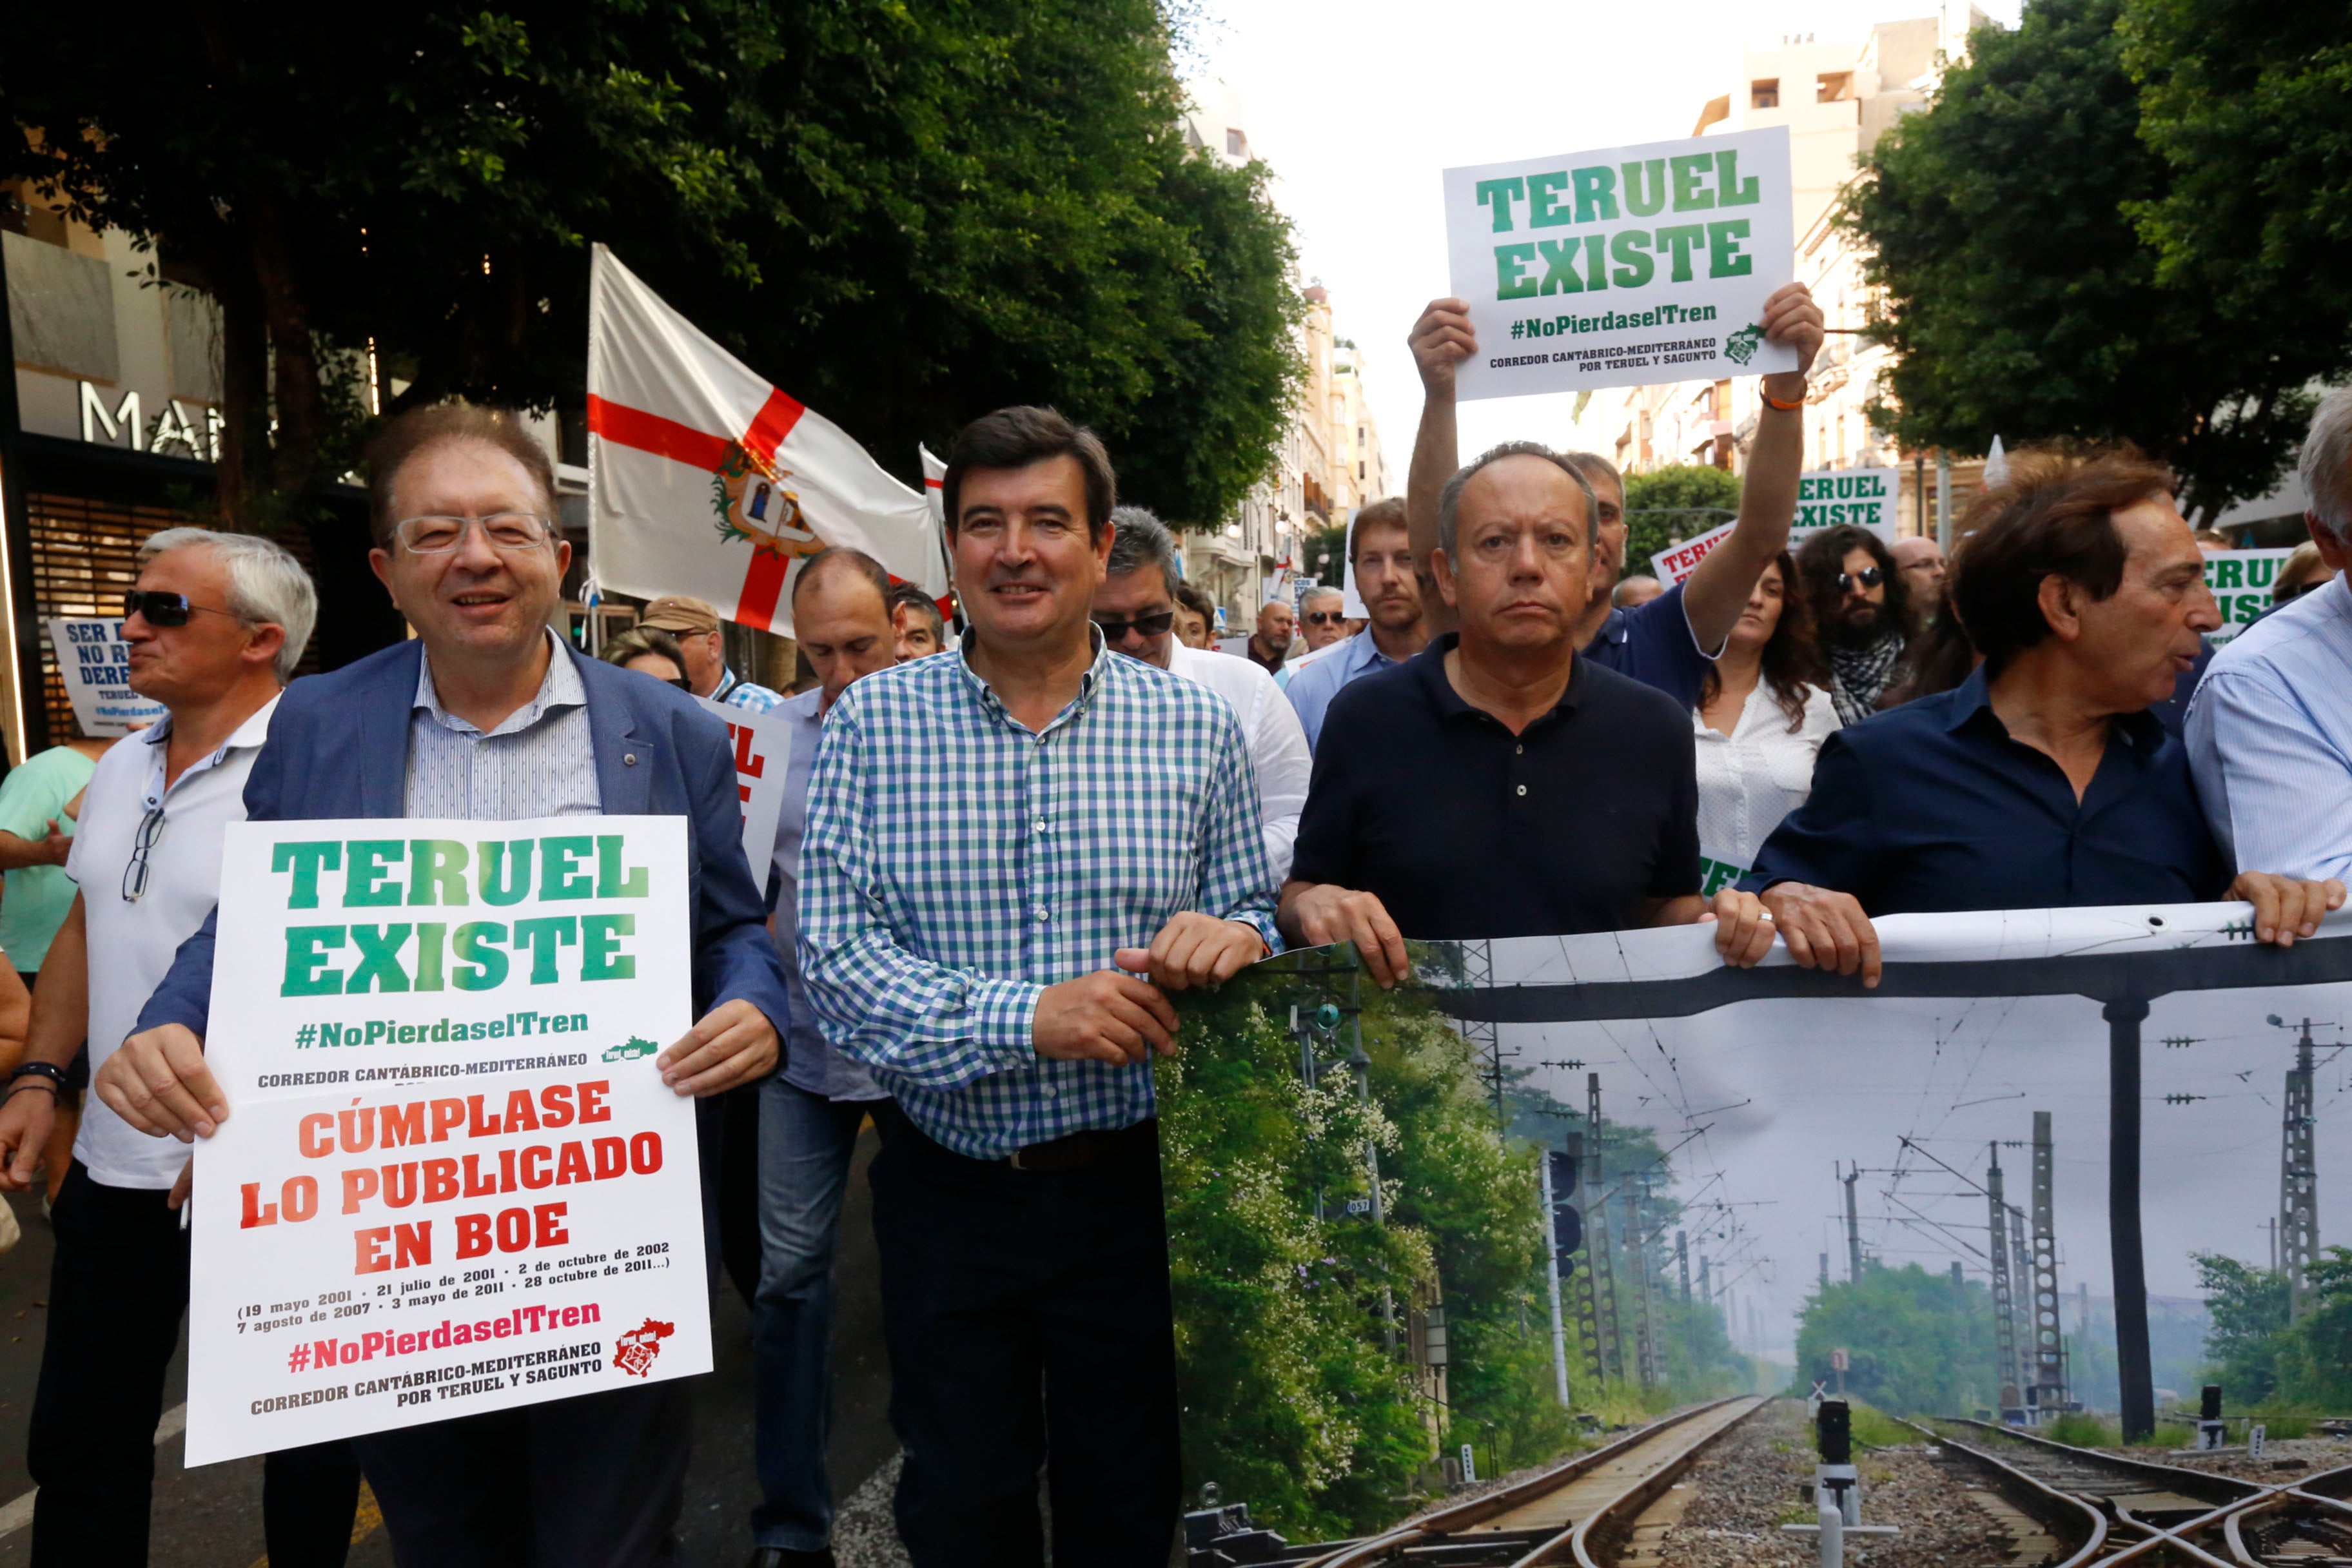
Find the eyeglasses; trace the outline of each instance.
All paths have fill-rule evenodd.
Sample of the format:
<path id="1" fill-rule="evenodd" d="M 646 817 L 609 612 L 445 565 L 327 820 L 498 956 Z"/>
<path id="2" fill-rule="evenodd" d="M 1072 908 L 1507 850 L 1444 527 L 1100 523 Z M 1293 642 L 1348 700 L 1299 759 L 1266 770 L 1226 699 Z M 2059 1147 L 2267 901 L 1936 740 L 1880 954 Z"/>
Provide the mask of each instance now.
<path id="1" fill-rule="evenodd" d="M 1885 580 L 1885 572 L 1880 567 L 1873 566 L 1858 574 L 1841 573 L 1837 579 L 1841 593 L 1852 593 L 1857 586 L 1866 589 L 1879 586 Z"/>
<path id="2" fill-rule="evenodd" d="M 1095 624 L 1101 631 L 1107 642 L 1116 643 L 1124 640 L 1130 631 L 1147 638 L 1156 637 L 1168 634 L 1174 623 L 1176 612 L 1171 610 L 1145 615 L 1129 619 L 1117 619 L 1099 616 L 1093 617 Z"/>
<path id="3" fill-rule="evenodd" d="M 149 887 L 151 870 L 150 853 L 162 836 L 165 824 L 164 810 L 160 805 L 149 808 L 135 835 L 132 856 L 126 867 L 120 895 L 124 901 L 136 901 L 143 897 Z"/>
<path id="4" fill-rule="evenodd" d="M 540 515 L 521 512 L 502 512 L 478 518 L 454 516 L 418 516 L 400 521 L 393 531 L 399 542 L 413 554 L 445 553 L 459 548 L 468 529 L 478 527 L 487 542 L 500 552 L 523 552 L 545 546 L 551 534 L 551 520 Z"/>
<path id="5" fill-rule="evenodd" d="M 1308 612 L 1302 618 L 1308 624 L 1318 626 L 1343 624 L 1346 618 L 1343 612 Z"/>
<path id="6" fill-rule="evenodd" d="M 139 616 L 155 627 L 173 628 L 186 626 L 192 614 L 200 613 L 221 615 L 241 619 L 235 612 L 193 605 L 185 595 L 171 592 L 134 590 L 124 595 L 124 616 Z"/>

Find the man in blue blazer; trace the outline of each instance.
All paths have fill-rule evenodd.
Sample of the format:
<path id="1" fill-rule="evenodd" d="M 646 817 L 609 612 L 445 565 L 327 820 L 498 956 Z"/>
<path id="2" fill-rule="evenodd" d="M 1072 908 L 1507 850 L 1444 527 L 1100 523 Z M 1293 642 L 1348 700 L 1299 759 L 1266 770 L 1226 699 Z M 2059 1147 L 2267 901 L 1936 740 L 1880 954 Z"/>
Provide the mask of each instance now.
<path id="1" fill-rule="evenodd" d="M 245 793 L 250 820 L 439 817 L 495 821 L 574 815 L 677 815 L 688 818 L 697 1025 L 656 1060 L 677 1094 L 709 1097 L 772 1071 L 788 1015 L 785 983 L 765 926 L 764 900 L 740 850 L 740 807 L 726 729 L 681 693 L 647 677 L 578 657 L 549 631 L 571 551 L 554 527 L 553 476 L 544 450 L 511 416 L 484 409 L 440 405 L 396 418 L 370 450 L 374 568 L 418 637 L 334 673 L 297 682 L 282 698 Z M 677 1380 L 372 1435 L 357 1444 L 401 1564 L 628 1568 L 673 1561 L 690 1433 L 687 1384 Z M 229 1110 L 201 1054 L 213 977 L 214 921 L 186 942 L 96 1090 L 135 1127 L 160 1136 L 208 1137 Z"/>

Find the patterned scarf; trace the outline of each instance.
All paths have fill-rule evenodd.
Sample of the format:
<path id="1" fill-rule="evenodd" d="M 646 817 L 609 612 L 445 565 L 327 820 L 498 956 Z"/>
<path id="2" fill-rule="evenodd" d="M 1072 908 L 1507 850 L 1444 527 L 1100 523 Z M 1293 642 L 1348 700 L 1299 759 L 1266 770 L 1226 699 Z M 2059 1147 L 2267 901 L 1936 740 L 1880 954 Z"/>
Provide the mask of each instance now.
<path id="1" fill-rule="evenodd" d="M 1832 641 L 1829 649 L 1833 672 L 1832 702 L 1842 725 L 1854 724 L 1876 711 L 1877 699 L 1891 683 L 1906 646 L 1903 636 L 1890 628 L 1873 643 L 1856 649 Z"/>

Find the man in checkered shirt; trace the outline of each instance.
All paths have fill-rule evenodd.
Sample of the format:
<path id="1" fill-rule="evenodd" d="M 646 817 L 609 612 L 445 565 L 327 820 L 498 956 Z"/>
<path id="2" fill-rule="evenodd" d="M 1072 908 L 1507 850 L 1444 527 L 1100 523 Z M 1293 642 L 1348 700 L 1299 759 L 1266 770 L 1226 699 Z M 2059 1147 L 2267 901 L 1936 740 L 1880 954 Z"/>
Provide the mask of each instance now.
<path id="1" fill-rule="evenodd" d="M 942 486 L 958 592 L 972 627 L 961 652 L 881 670 L 843 692 L 817 754 L 802 862 L 799 954 L 808 994 L 828 1040 L 868 1067 L 895 1098 L 877 1112 L 884 1143 L 871 1173 L 893 1384 L 891 1417 L 908 1452 L 897 1500 L 898 1526 L 917 1566 L 1040 1563 L 1039 1469 L 1049 1477 L 1056 1562 L 1151 1564 L 1165 1561 L 1178 1512 L 1176 1391 L 1150 1058 L 1174 1051 L 1172 992 L 1221 981 L 1272 949 L 1275 894 L 1246 747 L 1232 709 L 1213 691 L 1107 649 L 1088 619 L 1112 541 L 1113 473 L 1098 439 L 1049 409 L 1010 408 L 977 420 L 959 436 Z"/>

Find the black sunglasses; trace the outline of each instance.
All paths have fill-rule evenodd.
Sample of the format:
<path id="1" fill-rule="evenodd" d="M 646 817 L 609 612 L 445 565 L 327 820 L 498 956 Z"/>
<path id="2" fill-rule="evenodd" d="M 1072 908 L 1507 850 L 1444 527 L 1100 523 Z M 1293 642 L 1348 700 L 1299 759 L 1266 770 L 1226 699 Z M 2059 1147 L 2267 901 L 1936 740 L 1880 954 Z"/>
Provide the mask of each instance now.
<path id="1" fill-rule="evenodd" d="M 1174 624 L 1175 611 L 1171 610 L 1146 615 L 1130 619 L 1117 619 L 1095 616 L 1094 623 L 1101 631 L 1107 642 L 1116 643 L 1124 639 L 1131 630 L 1147 638 L 1160 637 L 1169 632 Z"/>
<path id="2" fill-rule="evenodd" d="M 193 605 L 185 595 L 171 592 L 133 590 L 124 595 L 124 616 L 140 616 L 156 627 L 173 628 L 186 626 L 193 613 L 216 614 L 239 618 L 234 612 Z"/>
<path id="3" fill-rule="evenodd" d="M 1885 573 L 1880 567 L 1873 566 L 1858 574 L 1841 573 L 1837 579 L 1841 593 L 1851 593 L 1857 585 L 1865 589 L 1879 586 L 1885 581 Z"/>
<path id="4" fill-rule="evenodd" d="M 1344 624 L 1346 617 L 1343 612 L 1312 612 L 1305 615 L 1303 618 L 1309 624 L 1319 626 L 1327 625 Z"/>

